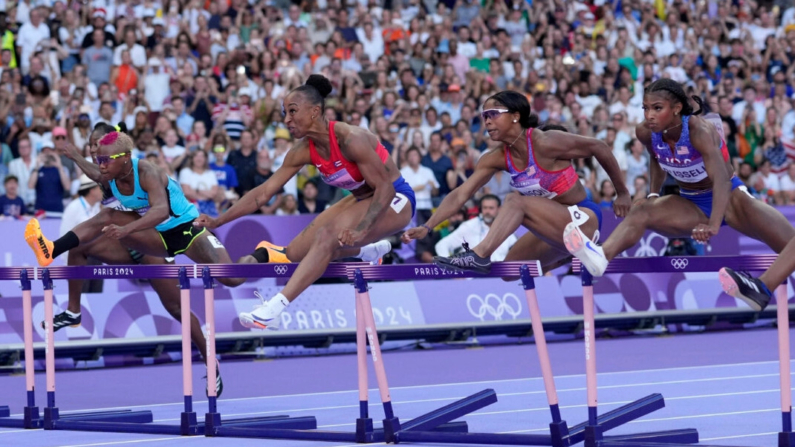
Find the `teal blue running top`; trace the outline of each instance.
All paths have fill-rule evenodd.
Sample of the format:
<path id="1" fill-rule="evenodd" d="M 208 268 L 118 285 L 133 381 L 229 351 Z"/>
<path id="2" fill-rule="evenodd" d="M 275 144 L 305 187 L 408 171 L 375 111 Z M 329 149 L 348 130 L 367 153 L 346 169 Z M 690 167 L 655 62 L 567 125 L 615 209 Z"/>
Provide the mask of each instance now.
<path id="1" fill-rule="evenodd" d="M 190 222 L 199 216 L 196 206 L 187 200 L 180 185 L 172 178 L 168 176 L 168 185 L 166 189 L 166 193 L 169 203 L 169 217 L 154 228 L 159 232 L 167 231 L 185 223 Z M 133 194 L 129 196 L 121 194 L 117 188 L 115 179 L 109 182 L 113 194 L 123 206 L 143 216 L 150 208 L 148 193 L 141 188 L 138 170 L 138 159 L 132 159 L 132 168 L 134 172 L 134 182 L 135 188 Z"/>

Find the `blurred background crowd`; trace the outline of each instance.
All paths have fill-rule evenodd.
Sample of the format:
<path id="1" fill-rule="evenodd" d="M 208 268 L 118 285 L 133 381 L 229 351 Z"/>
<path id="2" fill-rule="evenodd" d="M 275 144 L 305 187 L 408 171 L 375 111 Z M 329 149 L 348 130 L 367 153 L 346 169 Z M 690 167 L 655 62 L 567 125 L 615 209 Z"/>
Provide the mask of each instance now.
<path id="1" fill-rule="evenodd" d="M 478 114 L 486 97 L 508 88 L 525 93 L 542 121 L 562 124 L 572 132 L 601 139 L 611 145 L 633 195 L 648 194 L 648 154 L 635 137 L 634 127 L 643 121 L 642 100 L 644 85 L 665 76 L 684 84 L 688 94 L 701 96 L 722 117 L 725 136 L 736 172 L 756 197 L 775 205 L 795 204 L 795 63 L 795 9 L 791 0 L 170 0 L 20 0 L 0 0 L 0 179 L 0 213 L 9 219 L 37 213 L 55 217 L 71 211 L 91 215 L 102 195 L 58 149 L 69 143 L 87 153 L 90 131 L 98 122 L 125 122 L 136 144 L 135 156 L 151 160 L 169 171 L 204 214 L 220 214 L 242 195 L 267 180 L 282 163 L 293 142 L 282 122 L 281 98 L 315 72 L 331 79 L 334 89 L 327 101 L 327 118 L 361 126 L 377 134 L 417 194 L 418 220 L 421 224 L 441 199 L 470 176 L 480 155 L 492 147 Z M 319 182 L 313 166 L 300 171 L 259 213 L 282 215 L 319 212 L 346 194 Z M 428 261 L 440 249 L 438 241 L 473 216 L 487 229 L 509 189 L 509 177 L 502 172 L 478 193 L 490 199 L 465 209 L 434 237 L 417 247 L 417 258 Z M 592 198 L 609 211 L 614 195 L 613 186 L 596 160 L 578 160 L 577 171 Z"/>

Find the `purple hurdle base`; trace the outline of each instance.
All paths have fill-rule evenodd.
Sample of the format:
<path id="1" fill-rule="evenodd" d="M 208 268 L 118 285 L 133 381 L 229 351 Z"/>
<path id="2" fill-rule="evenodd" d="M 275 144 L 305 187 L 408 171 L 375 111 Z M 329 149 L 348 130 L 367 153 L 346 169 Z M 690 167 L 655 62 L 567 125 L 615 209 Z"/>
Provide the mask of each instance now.
<path id="1" fill-rule="evenodd" d="M 52 327 L 52 279 L 82 278 L 87 279 L 118 277 L 152 278 L 179 277 L 181 292 L 182 321 L 189 324 L 182 324 L 183 352 L 183 381 L 184 409 L 180 416 L 180 424 L 154 424 L 152 411 L 131 411 L 127 410 L 107 412 L 79 413 L 60 415 L 55 403 L 54 364 L 53 349 L 49 350 L 46 362 L 47 370 L 48 405 L 44 410 L 43 427 L 48 430 L 64 430 L 175 435 L 189 436 L 205 434 L 205 424 L 197 422 L 197 414 L 193 411 L 192 378 L 192 350 L 190 336 L 190 285 L 186 267 L 173 266 L 118 266 L 104 268 L 82 267 L 68 267 L 52 268 L 52 276 L 49 268 L 43 270 L 43 277 L 45 293 L 45 316 L 48 327 Z M 249 418 L 225 421 L 229 425 L 260 425 L 296 428 L 316 428 L 315 417 L 307 417 L 292 419 L 286 416 L 270 416 Z M 53 346 L 52 332 L 47 330 L 47 346 Z"/>
<path id="2" fill-rule="evenodd" d="M 776 255 L 753 255 L 747 256 L 675 257 L 621 258 L 613 259 L 604 273 L 660 273 L 717 272 L 723 267 L 729 267 L 735 270 L 758 271 L 765 271 L 776 258 Z M 699 441 L 696 429 L 689 429 L 606 437 L 602 436 L 602 432 L 614 428 L 599 419 L 597 423 L 588 426 L 585 447 L 688 447 Z M 788 332 L 789 306 L 777 306 L 779 329 L 780 359 L 782 371 L 782 408 L 783 430 L 779 435 L 779 447 L 795 447 L 795 435 L 791 430 L 791 402 L 789 380 L 789 336 Z M 625 416 L 635 419 L 665 406 L 661 395 L 653 395 L 623 407 L 630 407 Z M 582 274 L 584 306 L 593 308 L 593 294 L 592 277 L 583 267 L 578 258 L 573 261 L 573 270 Z M 596 416 L 596 378 L 594 369 L 592 376 L 588 378 L 589 394 L 589 411 Z M 786 287 L 778 287 L 779 302 L 786 301 Z M 584 325 L 593 327 L 593 321 L 586 321 Z M 619 425 L 629 421 L 623 421 Z"/>
<path id="3" fill-rule="evenodd" d="M 448 433 L 466 433 L 469 426 L 464 422 L 450 422 L 456 415 L 439 418 L 429 421 L 420 418 L 401 424 L 393 413 L 388 387 L 370 302 L 367 283 L 358 268 L 361 264 L 340 264 L 330 264 L 323 277 L 347 278 L 350 268 L 356 269 L 354 284 L 356 292 L 357 346 L 357 362 L 359 378 L 359 399 L 360 409 L 355 431 L 351 432 L 317 430 L 316 422 L 313 426 L 290 426 L 283 422 L 271 424 L 259 424 L 255 427 L 238 424 L 221 423 L 221 417 L 215 404 L 215 399 L 210 391 L 210 412 L 206 414 L 205 436 L 326 441 L 356 443 L 391 442 L 398 430 L 421 428 Z M 202 267 L 202 274 L 205 290 L 205 315 L 207 328 L 208 357 L 212 358 L 215 342 L 213 302 L 213 278 L 224 277 L 283 277 L 291 275 L 298 266 L 294 264 L 212 265 Z M 366 357 L 366 345 L 369 339 L 371 347 L 371 356 L 374 364 L 385 415 L 382 428 L 374 428 L 372 419 L 369 415 Z"/>

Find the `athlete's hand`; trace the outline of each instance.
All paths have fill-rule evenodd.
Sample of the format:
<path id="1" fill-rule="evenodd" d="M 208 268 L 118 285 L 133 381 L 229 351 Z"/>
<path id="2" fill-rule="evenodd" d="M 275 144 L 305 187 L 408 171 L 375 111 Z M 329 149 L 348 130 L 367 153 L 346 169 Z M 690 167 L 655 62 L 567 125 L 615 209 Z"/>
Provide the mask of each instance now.
<path id="1" fill-rule="evenodd" d="M 64 146 L 59 152 L 63 155 L 72 160 L 74 160 L 81 157 L 80 153 L 76 147 L 70 143 L 67 142 Z"/>
<path id="2" fill-rule="evenodd" d="M 350 229 L 346 229 L 339 232 L 338 239 L 340 246 L 355 246 L 358 242 L 362 240 L 364 233 L 363 231 L 352 230 Z"/>
<path id="3" fill-rule="evenodd" d="M 422 225 L 417 227 L 411 228 L 402 234 L 401 239 L 403 243 L 408 243 L 412 240 L 421 239 L 425 238 L 428 234 L 428 229 Z"/>
<path id="4" fill-rule="evenodd" d="M 626 217 L 629 211 L 632 204 L 632 200 L 631 195 L 627 192 L 619 193 L 613 204 L 614 213 L 618 217 Z"/>
<path id="5" fill-rule="evenodd" d="M 113 224 L 103 227 L 102 231 L 104 234 L 113 239 L 120 239 L 125 237 L 129 235 L 129 231 L 126 226 L 120 226 Z"/>
<path id="6" fill-rule="evenodd" d="M 698 224 L 692 231 L 692 238 L 698 242 L 704 244 L 708 242 L 710 238 L 718 234 L 719 230 L 719 227 L 712 227 L 707 224 Z"/>
<path id="7" fill-rule="evenodd" d="M 193 225 L 196 227 L 203 227 L 211 230 L 216 228 L 219 226 L 216 219 L 205 214 L 201 214 L 198 218 L 194 220 Z"/>

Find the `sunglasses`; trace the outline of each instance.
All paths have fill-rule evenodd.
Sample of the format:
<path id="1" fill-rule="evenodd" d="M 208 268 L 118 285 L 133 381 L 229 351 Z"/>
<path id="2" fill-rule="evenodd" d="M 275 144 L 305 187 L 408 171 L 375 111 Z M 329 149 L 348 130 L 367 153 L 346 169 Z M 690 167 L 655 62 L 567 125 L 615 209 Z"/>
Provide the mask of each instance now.
<path id="1" fill-rule="evenodd" d="M 97 161 L 97 164 L 100 165 L 106 164 L 113 160 L 120 158 L 128 154 L 127 152 L 123 152 L 123 153 L 116 154 L 108 156 L 99 155 L 96 157 Z"/>
<path id="2" fill-rule="evenodd" d="M 65 139 L 66 139 L 66 136 L 57 136 L 53 138 L 56 140 Z"/>
<path id="3" fill-rule="evenodd" d="M 488 110 L 483 110 L 481 113 L 482 118 L 485 120 L 489 119 L 492 120 L 496 119 L 500 114 L 507 113 L 510 111 L 506 109 L 486 109 Z"/>

